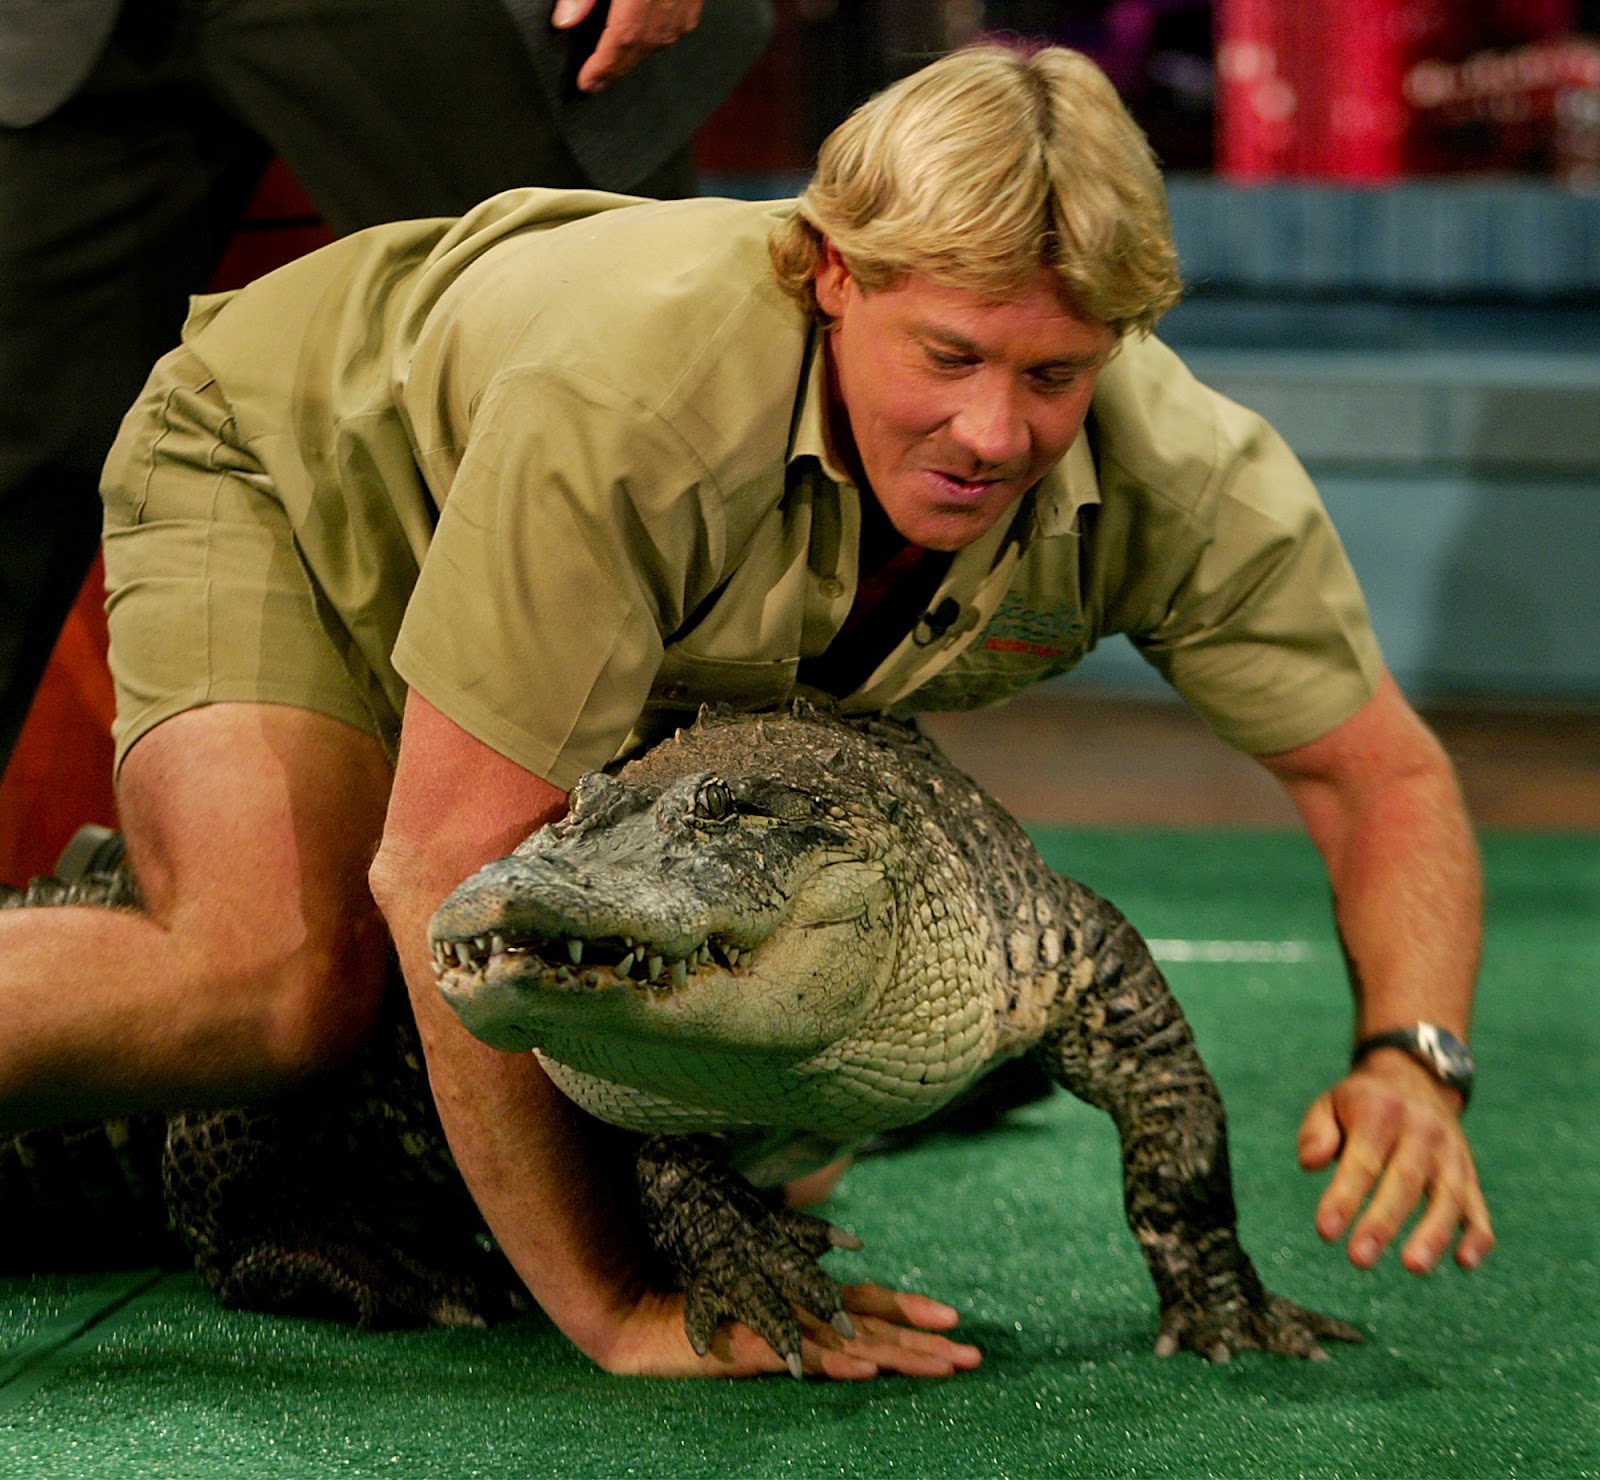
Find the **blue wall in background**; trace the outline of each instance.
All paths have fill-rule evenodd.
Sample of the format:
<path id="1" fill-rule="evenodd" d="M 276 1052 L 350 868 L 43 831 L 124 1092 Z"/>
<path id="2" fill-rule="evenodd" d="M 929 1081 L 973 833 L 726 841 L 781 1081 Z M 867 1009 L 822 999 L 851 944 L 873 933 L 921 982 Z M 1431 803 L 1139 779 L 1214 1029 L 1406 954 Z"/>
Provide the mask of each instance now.
<path id="1" fill-rule="evenodd" d="M 1316 481 L 1363 584 L 1389 662 L 1406 691 L 1415 694 L 1600 699 L 1600 348 L 1593 338 L 1584 349 L 1558 342 L 1582 314 L 1566 314 L 1553 343 L 1523 325 L 1520 349 L 1507 350 L 1498 331 L 1480 348 L 1461 343 L 1461 324 L 1452 327 L 1450 348 L 1217 349 L 1210 334 L 1192 339 L 1180 322 L 1170 335 L 1202 379 L 1267 416 L 1296 448 Z M 1155 681 L 1127 643 L 1108 644 L 1084 671 L 1107 683 L 1144 685 Z M 1327 304 L 1320 316 L 1337 324 L 1339 309 Z M 1483 329 L 1490 337 L 1494 317 L 1485 309 Z M 1224 314 L 1209 327 L 1225 329 Z"/>
<path id="2" fill-rule="evenodd" d="M 1390 666 L 1411 695 L 1600 700 L 1600 199 L 1529 181 L 1440 180 L 1367 190 L 1291 185 L 1241 188 L 1181 177 L 1168 183 L 1172 219 L 1191 293 L 1160 329 L 1208 383 L 1267 416 L 1297 450 L 1318 484 L 1363 585 Z M 1120 687 L 1158 688 L 1160 683 L 1125 642 L 1114 641 L 1092 656 L 1077 676 Z"/>

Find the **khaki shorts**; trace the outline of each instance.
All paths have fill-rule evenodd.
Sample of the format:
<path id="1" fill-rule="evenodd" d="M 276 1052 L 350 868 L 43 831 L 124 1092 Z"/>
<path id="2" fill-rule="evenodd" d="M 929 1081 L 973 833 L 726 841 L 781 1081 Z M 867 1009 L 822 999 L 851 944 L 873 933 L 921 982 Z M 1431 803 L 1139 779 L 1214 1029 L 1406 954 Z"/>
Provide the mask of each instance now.
<path id="1" fill-rule="evenodd" d="M 118 770 L 132 745 L 154 726 L 178 713 L 210 703 L 240 701 L 290 705 L 329 715 L 379 739 L 394 759 L 400 721 L 302 560 L 287 514 L 261 464 L 232 440 L 232 414 L 206 366 L 188 349 L 178 349 L 158 362 L 143 393 L 125 419 L 107 461 L 102 486 L 111 670 L 116 692 L 115 745 Z"/>

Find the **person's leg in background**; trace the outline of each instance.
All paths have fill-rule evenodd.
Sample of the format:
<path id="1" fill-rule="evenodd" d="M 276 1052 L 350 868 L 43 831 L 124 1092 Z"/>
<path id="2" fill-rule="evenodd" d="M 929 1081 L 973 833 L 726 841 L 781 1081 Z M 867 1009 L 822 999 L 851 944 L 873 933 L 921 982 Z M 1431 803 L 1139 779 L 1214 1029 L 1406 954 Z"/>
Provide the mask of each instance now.
<path id="1" fill-rule="evenodd" d="M 327 0 L 291 8 L 240 0 L 208 16 L 199 56 L 212 96 L 269 141 L 337 234 L 396 219 L 457 215 L 501 190 L 530 185 L 583 189 L 595 185 L 562 140 L 524 46 L 500 0 L 390 0 L 380 7 Z M 691 194 L 694 175 L 687 140 L 666 166 L 627 185 L 639 194 Z"/>
<path id="2" fill-rule="evenodd" d="M 189 296 L 208 279 L 269 156 L 257 136 L 208 102 L 184 64 L 180 14 L 172 4 L 138 0 L 126 8 L 107 51 L 79 93 L 38 125 L 0 131 L 0 768 L 8 759 L 62 622 L 82 584 L 100 536 L 99 471 L 118 426 L 157 357 L 175 343 Z"/>

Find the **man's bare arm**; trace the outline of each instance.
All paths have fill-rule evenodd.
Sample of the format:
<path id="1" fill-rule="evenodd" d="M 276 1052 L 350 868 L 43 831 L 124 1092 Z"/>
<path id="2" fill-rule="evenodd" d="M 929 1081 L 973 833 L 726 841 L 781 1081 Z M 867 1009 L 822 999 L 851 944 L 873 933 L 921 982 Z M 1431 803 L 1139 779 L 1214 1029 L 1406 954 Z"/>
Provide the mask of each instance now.
<path id="1" fill-rule="evenodd" d="M 1351 718 L 1317 741 L 1263 761 L 1287 789 L 1327 867 L 1355 998 L 1357 1038 L 1427 1020 L 1466 1038 L 1481 943 L 1482 886 L 1477 850 L 1450 761 L 1387 674 L 1371 699 Z M 1300 1128 L 1299 1156 L 1307 1170 L 1338 1164 L 1318 1207 L 1317 1228 L 1330 1241 L 1349 1233 L 1348 1255 L 1359 1267 L 1373 1266 L 1419 1204 L 1424 1209 L 1403 1245 L 1402 1262 L 1415 1273 L 1431 1270 L 1456 1238 L 1455 1260 L 1467 1269 L 1478 1264 L 1494 1245 L 1490 1219 L 1460 1120 L 1461 1097 L 1400 1050 L 1374 1051 L 1312 1106 Z"/>

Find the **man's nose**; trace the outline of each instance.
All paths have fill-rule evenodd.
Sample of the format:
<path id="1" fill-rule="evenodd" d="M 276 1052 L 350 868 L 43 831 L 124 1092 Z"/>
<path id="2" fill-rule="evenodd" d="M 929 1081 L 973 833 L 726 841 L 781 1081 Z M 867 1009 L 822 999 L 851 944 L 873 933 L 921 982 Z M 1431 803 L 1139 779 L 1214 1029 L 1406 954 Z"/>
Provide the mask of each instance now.
<path id="1" fill-rule="evenodd" d="M 1002 377 L 979 376 L 951 422 L 951 432 L 958 444 L 982 464 L 994 466 L 1003 465 L 1026 455 L 1031 441 L 1029 428 L 1015 387 Z"/>

